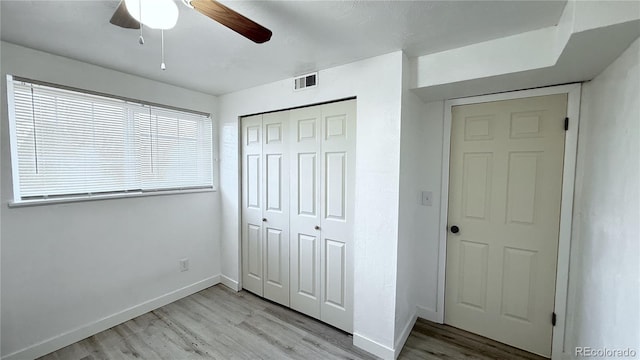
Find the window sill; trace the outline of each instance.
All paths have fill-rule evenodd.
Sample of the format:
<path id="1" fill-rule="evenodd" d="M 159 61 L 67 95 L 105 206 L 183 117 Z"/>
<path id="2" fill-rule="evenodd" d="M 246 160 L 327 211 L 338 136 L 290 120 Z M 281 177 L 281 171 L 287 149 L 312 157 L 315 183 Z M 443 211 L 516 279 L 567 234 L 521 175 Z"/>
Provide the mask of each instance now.
<path id="1" fill-rule="evenodd" d="M 134 192 L 103 195 L 91 195 L 83 197 L 74 197 L 46 199 L 41 199 L 18 201 L 11 201 L 7 204 L 9 208 L 16 208 L 34 206 L 48 205 L 80 202 L 104 200 L 130 198 L 134 198 L 151 196 L 172 195 L 185 194 L 200 193 L 215 192 L 218 190 L 214 187 L 210 189 L 171 190 L 166 191 Z"/>

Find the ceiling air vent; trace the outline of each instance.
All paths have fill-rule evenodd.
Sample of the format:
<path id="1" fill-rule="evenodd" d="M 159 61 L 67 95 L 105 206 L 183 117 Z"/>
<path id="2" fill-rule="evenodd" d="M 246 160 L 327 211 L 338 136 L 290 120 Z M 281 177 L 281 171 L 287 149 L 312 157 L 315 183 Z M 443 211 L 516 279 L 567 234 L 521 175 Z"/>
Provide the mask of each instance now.
<path id="1" fill-rule="evenodd" d="M 316 87 L 318 83 L 318 73 L 316 72 L 314 73 L 304 75 L 294 78 L 294 91 L 297 91 L 309 88 Z"/>

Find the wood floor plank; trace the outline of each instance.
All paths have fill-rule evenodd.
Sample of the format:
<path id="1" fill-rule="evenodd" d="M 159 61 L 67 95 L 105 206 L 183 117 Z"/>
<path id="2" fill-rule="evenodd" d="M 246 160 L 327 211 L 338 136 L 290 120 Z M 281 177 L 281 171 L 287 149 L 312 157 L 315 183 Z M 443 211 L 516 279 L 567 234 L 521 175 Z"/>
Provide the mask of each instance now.
<path id="1" fill-rule="evenodd" d="M 47 360 L 119 360 L 140 359 L 183 360 L 210 359 L 231 360 L 260 359 L 271 360 L 290 359 L 311 360 L 316 359 L 336 360 L 340 359 L 371 360 L 377 358 L 354 346 L 352 336 L 317 320 L 256 296 L 246 291 L 235 292 L 221 285 L 216 285 L 121 324 L 40 358 Z M 520 360 L 544 360 L 537 356 L 455 328 L 418 319 L 399 357 L 403 360 L 499 359 Z"/>
<path id="2" fill-rule="evenodd" d="M 433 323 L 422 319 L 418 319 L 411 333 L 399 358 L 404 360 L 423 359 L 469 359 L 492 360 L 499 359 L 512 360 L 545 360 L 545 358 L 527 352 L 447 325 Z"/>

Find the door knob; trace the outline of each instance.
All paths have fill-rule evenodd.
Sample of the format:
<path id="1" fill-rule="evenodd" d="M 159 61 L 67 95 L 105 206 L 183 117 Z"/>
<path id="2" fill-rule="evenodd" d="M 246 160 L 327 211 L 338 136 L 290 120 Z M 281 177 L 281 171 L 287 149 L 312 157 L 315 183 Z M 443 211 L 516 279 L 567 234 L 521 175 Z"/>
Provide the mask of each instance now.
<path id="1" fill-rule="evenodd" d="M 265 222 L 268 220 L 266 218 L 262 218 L 262 221 Z"/>
<path id="2" fill-rule="evenodd" d="M 454 234 L 457 234 L 460 230 L 458 226 L 454 225 L 450 227 L 450 231 Z"/>
<path id="3" fill-rule="evenodd" d="M 314 226 L 315 230 L 320 230 L 320 226 L 315 226 L 315 228 Z"/>

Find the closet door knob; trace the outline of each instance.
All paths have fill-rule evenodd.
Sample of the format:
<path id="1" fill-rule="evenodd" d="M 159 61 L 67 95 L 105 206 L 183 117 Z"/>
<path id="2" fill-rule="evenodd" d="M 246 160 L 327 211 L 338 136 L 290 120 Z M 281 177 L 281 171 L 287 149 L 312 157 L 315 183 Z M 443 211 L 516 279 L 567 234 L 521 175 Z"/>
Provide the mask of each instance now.
<path id="1" fill-rule="evenodd" d="M 267 219 L 266 218 L 262 218 L 262 220 L 263 222 L 267 222 Z"/>
<path id="2" fill-rule="evenodd" d="M 315 228 L 314 226 L 315 230 L 320 230 L 320 226 L 315 226 Z"/>

